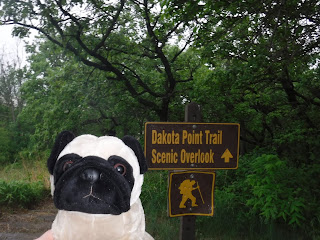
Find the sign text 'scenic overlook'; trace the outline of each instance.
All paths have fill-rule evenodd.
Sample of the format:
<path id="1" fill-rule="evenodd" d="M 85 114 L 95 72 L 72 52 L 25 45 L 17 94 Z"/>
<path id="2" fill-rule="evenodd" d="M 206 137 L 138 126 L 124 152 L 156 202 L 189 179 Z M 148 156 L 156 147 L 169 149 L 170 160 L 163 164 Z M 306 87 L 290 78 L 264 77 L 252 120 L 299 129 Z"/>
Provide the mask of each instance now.
<path id="1" fill-rule="evenodd" d="M 208 168 L 212 169 L 221 168 L 237 168 L 239 136 L 239 124 L 222 124 L 182 123 L 146 123 L 145 132 L 145 153 L 149 169 L 171 169 Z"/>

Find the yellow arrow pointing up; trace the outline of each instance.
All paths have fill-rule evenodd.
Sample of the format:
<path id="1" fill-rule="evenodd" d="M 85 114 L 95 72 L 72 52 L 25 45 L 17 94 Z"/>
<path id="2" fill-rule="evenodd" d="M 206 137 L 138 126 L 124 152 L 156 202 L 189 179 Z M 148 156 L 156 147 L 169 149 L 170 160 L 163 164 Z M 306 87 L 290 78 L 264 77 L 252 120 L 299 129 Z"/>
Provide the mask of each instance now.
<path id="1" fill-rule="evenodd" d="M 224 158 L 225 163 L 229 163 L 230 158 L 233 158 L 233 156 L 227 148 L 223 154 L 222 154 L 221 158 Z"/>

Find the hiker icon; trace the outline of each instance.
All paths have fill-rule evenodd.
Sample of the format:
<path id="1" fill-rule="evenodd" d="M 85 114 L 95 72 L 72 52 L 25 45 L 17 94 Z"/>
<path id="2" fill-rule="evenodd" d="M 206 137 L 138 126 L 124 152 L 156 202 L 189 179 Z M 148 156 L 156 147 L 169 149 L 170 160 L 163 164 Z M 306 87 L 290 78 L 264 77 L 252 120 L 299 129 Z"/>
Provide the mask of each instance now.
<path id="1" fill-rule="evenodd" d="M 178 189 L 180 190 L 180 194 L 182 194 L 182 200 L 180 203 L 179 208 L 186 208 L 185 204 L 188 199 L 192 200 L 191 201 L 191 206 L 194 207 L 198 206 L 196 203 L 196 198 L 193 196 L 192 191 L 198 189 L 200 195 L 202 200 L 202 203 L 205 203 L 204 202 L 200 189 L 198 182 L 196 187 L 192 187 L 196 184 L 196 181 L 194 180 L 190 181 L 189 179 L 185 179 L 180 185 Z"/>

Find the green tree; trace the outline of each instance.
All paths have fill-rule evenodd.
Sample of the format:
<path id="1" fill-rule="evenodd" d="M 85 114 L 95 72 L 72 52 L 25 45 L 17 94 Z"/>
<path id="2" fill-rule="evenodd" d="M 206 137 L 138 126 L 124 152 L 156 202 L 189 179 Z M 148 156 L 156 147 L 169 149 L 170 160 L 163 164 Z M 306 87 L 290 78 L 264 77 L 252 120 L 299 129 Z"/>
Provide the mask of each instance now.
<path id="1" fill-rule="evenodd" d="M 16 134 L 15 130 L 16 122 L 17 117 L 22 108 L 23 104 L 20 93 L 20 88 L 25 79 L 25 68 L 20 68 L 20 61 L 18 57 L 10 60 L 12 61 L 6 60 L 4 52 L 2 52 L 0 59 L 0 164 L 7 163 L 15 161 L 15 156 L 17 148 L 17 142 L 15 138 Z"/>
<path id="2" fill-rule="evenodd" d="M 2 2 L 1 14 L 2 24 L 15 24 L 14 34 L 23 37 L 27 35 L 30 29 L 34 29 L 58 46 L 65 49 L 86 65 L 107 73 L 106 78 L 110 81 L 119 81 L 124 89 L 144 107 L 153 112 L 163 121 L 168 120 L 170 104 L 175 96 L 179 96 L 182 92 L 177 92 L 177 87 L 193 79 L 194 66 L 184 65 L 184 76 L 178 74 L 182 69 L 176 68 L 181 65 L 176 64 L 193 41 L 195 24 L 191 19 L 187 23 L 183 21 L 170 16 L 165 12 L 166 8 L 162 1 L 152 0 L 131 1 L 127 0 L 110 1 L 93 1 L 89 0 L 73 1 L 62 1 L 58 0 L 46 1 L 19 1 L 7 0 Z M 150 78 L 145 69 L 152 69 L 157 73 L 155 82 Z M 178 40 L 181 46 L 170 50 L 170 55 L 166 49 Z"/>
<path id="3" fill-rule="evenodd" d="M 24 80 L 24 75 L 25 69 L 22 69 L 17 66 L 17 61 L 13 61 L 12 63 L 4 61 L 4 56 L 0 60 L 0 104 L 6 107 L 11 112 L 7 117 L 7 122 L 15 122 L 17 114 L 21 110 L 23 103 L 21 99 L 19 90 Z"/>
<path id="4" fill-rule="evenodd" d="M 222 1 L 202 1 L 202 6 L 197 8 L 190 7 L 201 1 L 168 1 L 167 13 L 178 17 L 182 20 L 199 15 L 196 45 L 202 52 L 202 56 L 211 71 L 205 71 L 202 78 L 195 78 L 194 87 L 190 97 L 201 104 L 205 121 L 239 122 L 241 126 L 241 151 L 244 155 L 236 173 L 226 173 L 224 184 L 221 188 L 226 196 L 232 197 L 234 204 L 229 207 L 237 211 L 241 209 L 236 217 L 247 216 L 246 212 L 251 209 L 268 221 L 284 222 L 289 225 L 302 229 L 305 236 L 313 237 L 319 235 L 319 220 L 320 212 L 315 200 L 320 198 L 317 187 L 320 183 L 314 176 L 320 171 L 318 158 L 320 146 L 319 137 L 320 98 L 319 93 L 319 35 L 320 7 L 317 1 Z"/>
<path id="5" fill-rule="evenodd" d="M 214 117 L 219 116 L 233 121 L 238 120 L 242 127 L 241 139 L 255 146 L 275 146 L 279 153 L 284 153 L 288 151 L 299 153 L 294 161 L 302 162 L 306 159 L 311 159 L 302 154 L 310 154 L 308 138 L 314 138 L 313 132 L 319 132 L 319 115 L 320 99 L 317 93 L 319 89 L 319 67 L 318 63 L 319 53 L 319 5 L 314 1 L 270 1 L 261 2 L 255 1 L 231 2 L 227 1 L 206 1 L 202 8 L 197 10 L 203 18 L 199 25 L 197 45 L 203 50 L 203 56 L 213 71 L 207 80 L 201 79 L 202 83 L 197 84 L 200 104 L 205 108 L 207 102 L 208 110 Z M 172 1 L 169 10 L 173 12 L 177 11 L 180 16 L 196 14 L 188 8 L 188 3 L 183 3 Z M 204 96 L 210 96 L 215 102 L 207 101 Z M 296 147 L 297 140 L 301 149 Z M 304 134 L 307 138 L 301 138 Z M 208 87 L 202 88 L 203 84 Z"/>
<path id="6" fill-rule="evenodd" d="M 58 132 L 68 129 L 78 134 L 90 132 L 99 135 L 114 135 L 121 136 L 127 134 L 135 135 L 143 140 L 144 122 L 149 121 L 157 121 L 159 118 L 156 112 L 146 110 L 136 98 L 126 91 L 122 83 L 114 79 L 110 79 L 110 74 L 90 67 L 78 61 L 70 54 L 49 41 L 41 40 L 28 47 L 30 67 L 28 74 L 28 80 L 22 85 L 22 96 L 25 102 L 25 106 L 18 119 L 19 124 L 26 129 L 30 137 L 29 148 L 35 149 L 44 148 L 53 141 Z M 201 63 L 197 52 L 189 49 L 182 53 L 184 60 L 178 59 L 175 64 L 179 71 L 175 74 L 177 78 L 190 75 L 190 71 L 196 71 Z M 148 78 L 154 89 L 161 89 L 162 87 L 157 80 L 162 76 L 150 61 L 146 61 L 140 66 L 136 66 L 136 70 L 140 72 L 144 78 Z M 169 106 L 170 119 L 174 121 L 183 121 L 183 95 L 172 96 L 172 101 Z M 177 47 L 169 46 L 165 49 L 169 56 L 175 54 Z M 184 87 L 178 86 L 176 91 L 184 92 L 188 84 Z"/>

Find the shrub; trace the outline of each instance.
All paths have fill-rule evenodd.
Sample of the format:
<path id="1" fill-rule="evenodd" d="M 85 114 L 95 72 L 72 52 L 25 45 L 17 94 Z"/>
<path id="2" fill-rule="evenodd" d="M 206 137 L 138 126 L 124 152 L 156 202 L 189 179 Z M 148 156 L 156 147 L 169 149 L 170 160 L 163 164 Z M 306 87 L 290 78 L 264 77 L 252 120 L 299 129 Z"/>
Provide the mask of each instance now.
<path id="1" fill-rule="evenodd" d="M 281 218 L 290 225 L 301 225 L 305 218 L 303 215 L 306 205 L 305 199 L 302 193 L 301 187 L 299 183 L 303 175 L 300 169 L 293 168 L 288 166 L 285 161 L 281 160 L 275 155 L 268 155 L 264 154 L 253 162 L 252 166 L 254 170 L 252 173 L 247 176 L 246 183 L 251 187 L 252 197 L 247 201 L 247 205 L 252 207 L 256 211 L 257 211 L 268 220 L 275 220 Z"/>
<path id="2" fill-rule="evenodd" d="M 145 178 L 144 183 L 142 188 L 141 199 L 144 209 L 146 217 L 146 230 L 156 239 L 162 240 L 173 239 L 178 239 L 179 227 L 179 218 L 169 218 L 167 212 L 167 205 L 168 171 L 150 171 L 145 174 Z"/>
<path id="3" fill-rule="evenodd" d="M 15 181 L 7 182 L 0 179 L 0 205 L 5 206 L 28 208 L 32 207 L 33 205 L 37 203 L 41 200 L 46 196 L 47 192 L 42 182 L 34 182 L 30 183 L 19 181 Z"/>
<path id="4" fill-rule="evenodd" d="M 320 183 L 320 164 L 301 165 L 297 167 L 292 162 L 273 153 L 264 153 L 260 150 L 253 153 L 241 156 L 238 170 L 217 171 L 215 196 L 216 200 L 216 205 L 215 216 L 227 215 L 237 220 L 232 228 L 241 233 L 250 231 L 251 233 L 262 231 L 264 236 L 271 238 L 275 235 L 284 233 L 286 239 L 290 239 L 292 233 L 313 239 L 315 239 L 320 236 L 320 207 L 318 203 L 320 195 L 319 187 Z M 251 225 L 252 220 L 257 221 Z"/>

